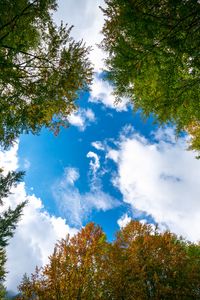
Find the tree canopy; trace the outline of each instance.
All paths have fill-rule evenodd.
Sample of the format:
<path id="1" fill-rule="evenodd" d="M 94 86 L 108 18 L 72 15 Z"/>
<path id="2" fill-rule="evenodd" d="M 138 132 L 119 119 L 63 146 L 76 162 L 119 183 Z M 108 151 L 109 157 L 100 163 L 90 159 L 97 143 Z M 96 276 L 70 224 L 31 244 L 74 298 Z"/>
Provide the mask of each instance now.
<path id="1" fill-rule="evenodd" d="M 76 108 L 74 101 L 77 99 L 79 91 L 87 89 L 88 85 L 91 81 L 92 69 L 88 59 L 88 55 L 89 49 L 84 45 L 82 41 L 76 42 L 70 35 L 72 27 L 67 27 L 62 24 L 58 27 L 54 24 L 51 13 L 56 9 L 56 0 L 26 0 L 12 1 L 2 0 L 0 3 L 0 144 L 4 147 L 11 145 L 18 135 L 23 132 L 28 132 L 37 133 L 44 126 L 51 129 L 56 133 L 60 125 L 68 126 L 67 116 Z"/>
<path id="2" fill-rule="evenodd" d="M 161 233 L 151 225 L 146 224 L 142 224 L 136 221 L 131 221 L 128 225 L 117 233 L 116 239 L 113 243 L 109 243 L 100 227 L 90 223 L 71 239 L 68 235 L 67 240 L 61 240 L 56 246 L 54 252 L 49 259 L 49 263 L 43 268 L 36 268 L 36 272 L 29 278 L 26 274 L 19 288 L 21 294 L 16 299 L 36 299 L 37 297 L 42 300 L 65 299 L 83 299 L 88 300 L 92 299 L 119 300 L 117 299 L 128 300 L 134 299 L 143 300 L 152 299 L 156 300 L 165 299 L 200 299 L 200 245 L 189 243 L 173 234 L 169 232 L 165 232 Z"/>
<path id="3" fill-rule="evenodd" d="M 13 235 L 20 217 L 22 213 L 23 207 L 25 206 L 26 202 L 22 202 L 21 204 L 17 205 L 15 209 L 11 209 L 9 206 L 7 209 L 3 209 L 1 213 L 0 214 L 0 295 L 1 297 L 3 292 L 4 294 L 4 289 L 3 284 L 5 277 L 6 273 L 5 269 L 6 255 L 5 248 L 8 244 L 10 239 Z M 2 170 L 0 170 L 0 205 L 7 204 L 5 203 L 4 203 L 6 199 L 11 193 L 11 188 L 17 185 L 22 178 L 23 174 L 23 172 L 9 172 L 5 175 L 4 175 Z"/>
<path id="4" fill-rule="evenodd" d="M 136 0 L 106 0 L 106 8 L 102 9 L 105 17 L 105 21 L 103 29 L 104 39 L 102 45 L 103 49 L 108 52 L 108 57 L 106 61 L 108 69 L 108 77 L 112 82 L 114 86 L 117 99 L 119 100 L 121 96 L 127 96 L 133 101 L 135 110 L 141 108 L 145 116 L 153 114 L 157 121 L 161 123 L 170 122 L 176 124 L 178 131 L 185 130 L 189 131 L 193 138 L 192 149 L 200 150 L 200 94 L 199 69 L 200 63 L 199 59 L 200 39 L 200 3 L 196 0 L 150 0 L 146 1 Z"/>

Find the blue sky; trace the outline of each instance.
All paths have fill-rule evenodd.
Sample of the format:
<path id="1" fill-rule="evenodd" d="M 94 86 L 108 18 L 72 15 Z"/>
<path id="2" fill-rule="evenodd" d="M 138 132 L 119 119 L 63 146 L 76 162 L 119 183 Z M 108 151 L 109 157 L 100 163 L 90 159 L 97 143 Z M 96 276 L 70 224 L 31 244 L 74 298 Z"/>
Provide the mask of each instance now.
<path id="1" fill-rule="evenodd" d="M 50 131 L 44 129 L 39 136 L 27 135 L 23 135 L 20 139 L 19 149 L 18 154 L 20 167 L 27 169 L 25 179 L 26 189 L 27 193 L 33 193 L 42 199 L 44 205 L 48 212 L 57 216 L 62 216 L 70 226 L 74 226 L 78 228 L 88 222 L 93 221 L 101 225 L 106 232 L 109 239 L 113 238 L 115 232 L 118 228 L 117 221 L 123 213 L 130 211 L 129 205 L 124 204 L 122 200 L 122 195 L 118 189 L 111 183 L 113 173 L 116 169 L 112 161 L 106 160 L 104 151 L 95 148 L 94 142 L 108 143 L 113 144 L 118 138 L 122 129 L 127 126 L 132 126 L 138 132 L 148 138 L 154 127 L 151 118 L 145 122 L 141 119 L 140 113 L 134 114 L 131 104 L 127 106 L 126 110 L 118 112 L 113 108 L 106 108 L 100 103 L 96 103 L 88 102 L 90 96 L 86 92 L 78 102 L 79 109 L 76 115 L 82 110 L 93 112 L 93 120 L 87 120 L 85 125 L 75 124 L 66 129 L 64 127 L 56 138 Z M 115 201 L 114 208 L 103 211 L 94 209 L 89 213 L 81 218 L 81 224 L 73 219 L 73 215 L 59 207 L 56 201 L 54 193 L 55 186 L 58 181 L 62 179 L 64 172 L 69 169 L 76 169 L 79 175 L 75 185 L 81 195 L 90 192 L 93 179 L 97 175 L 102 192 L 112 196 Z M 100 167 L 96 175 L 94 175 L 90 165 L 95 163 L 95 159 L 94 154 L 98 156 Z M 92 157 L 88 157 L 88 153 L 92 153 Z"/>
<path id="2" fill-rule="evenodd" d="M 183 136 L 177 139 L 173 127 L 158 128 L 151 117 L 145 123 L 139 112 L 133 114 L 133 108 L 126 98 L 116 106 L 112 92 L 112 86 L 102 80 L 104 64 L 102 59 L 106 55 L 95 45 L 103 39 L 100 33 L 103 22 L 103 17 L 98 6 L 104 4 L 103 0 L 96 1 L 92 0 L 60 0 L 58 11 L 54 16 L 56 23 L 62 20 L 67 23 L 76 25 L 72 32 L 76 39 L 84 39 L 88 45 L 93 45 L 93 50 L 90 57 L 94 65 L 95 73 L 91 91 L 81 95 L 77 100 L 78 110 L 69 117 L 70 128 L 61 129 L 60 135 L 56 136 L 44 128 L 38 136 L 29 135 L 22 135 L 14 147 L 6 152 L 0 152 L 1 163 L 6 170 L 25 169 L 26 175 L 23 182 L 16 187 L 9 199 L 8 204 L 14 206 L 25 199 L 29 201 L 15 234 L 7 250 L 8 256 L 7 267 L 9 271 L 6 284 L 10 290 L 16 291 L 16 287 L 25 272 L 29 274 L 34 271 L 36 265 L 40 266 L 46 264 L 57 240 L 66 236 L 67 233 L 73 234 L 88 222 L 93 221 L 102 226 L 107 235 L 109 240 L 113 240 L 115 232 L 132 218 L 138 219 L 144 222 L 157 222 L 162 230 L 168 229 L 193 241 L 199 240 L 200 232 L 200 206 L 199 195 L 200 161 L 195 160 L 195 153 L 187 151 L 188 143 L 188 136 Z"/>

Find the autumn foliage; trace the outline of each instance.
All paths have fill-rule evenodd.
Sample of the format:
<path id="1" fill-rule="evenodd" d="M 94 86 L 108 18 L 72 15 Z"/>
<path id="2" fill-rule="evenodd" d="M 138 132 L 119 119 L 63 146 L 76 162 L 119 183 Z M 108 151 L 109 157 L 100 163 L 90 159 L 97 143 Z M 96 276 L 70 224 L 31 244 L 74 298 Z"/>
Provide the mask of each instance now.
<path id="1" fill-rule="evenodd" d="M 105 235 L 99 226 L 90 223 L 72 238 L 68 237 L 60 241 L 56 246 L 54 252 L 49 259 L 49 263 L 41 269 L 37 268 L 34 274 L 29 278 L 25 276 L 19 288 L 21 295 L 17 298 L 18 300 L 31 299 L 52 300 L 71 299 L 85 299 L 83 300 L 98 299 L 135 299 L 139 300 L 148 299 L 200 299 L 200 246 L 195 244 L 189 243 L 173 234 L 169 232 L 160 233 L 152 226 L 135 221 L 131 221 L 127 226 L 119 231 L 116 236 L 116 240 L 112 243 L 107 242 Z"/>

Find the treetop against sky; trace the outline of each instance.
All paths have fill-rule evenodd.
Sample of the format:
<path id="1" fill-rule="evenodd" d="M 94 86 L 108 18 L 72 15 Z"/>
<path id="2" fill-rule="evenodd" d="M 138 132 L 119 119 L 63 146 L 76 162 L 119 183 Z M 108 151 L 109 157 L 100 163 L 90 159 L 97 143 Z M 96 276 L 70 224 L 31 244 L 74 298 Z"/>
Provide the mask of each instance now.
<path id="1" fill-rule="evenodd" d="M 1 40 L 0 61 L 15 68 L 4 76 L 1 71 L 0 80 L 8 81 L 9 99 L 0 103 L 6 113 L 5 104 L 14 109 L 9 111 L 6 118 L 1 114 L 0 121 L 2 141 L 12 142 L 18 135 L 17 140 L 10 149 L 0 151 L 1 167 L 6 171 L 26 170 L 23 181 L 14 188 L 5 202 L 13 208 L 27 199 L 28 201 L 15 233 L 8 246 L 6 268 L 8 272 L 5 284 L 9 290 L 15 293 L 24 273 L 31 274 L 36 265 L 43 266 L 48 263 L 48 256 L 52 253 L 56 241 L 66 237 L 67 233 L 74 235 L 89 222 L 95 222 L 102 227 L 110 242 L 114 240 L 114 232 L 123 227 L 132 219 L 158 224 L 161 231 L 167 229 L 194 242 L 199 241 L 200 231 L 200 208 L 199 195 L 200 161 L 194 158 L 197 153 L 187 150 L 190 143 L 188 135 L 182 132 L 178 139 L 172 122 L 159 127 L 155 120 L 155 114 L 150 114 L 144 121 L 140 110 L 133 112 L 133 107 L 139 104 L 140 89 L 149 102 L 151 94 L 148 84 L 155 85 L 154 94 L 161 92 L 166 95 L 169 91 L 167 85 L 169 80 L 175 78 L 178 84 L 178 73 L 171 73 L 172 58 L 168 57 L 167 50 L 161 53 L 157 50 L 154 57 L 149 54 L 149 65 L 146 61 L 129 75 L 135 77 L 138 69 L 137 83 L 138 91 L 136 102 L 132 103 L 129 99 L 130 94 L 119 88 L 132 88 L 133 85 L 127 85 L 126 71 L 132 67 L 128 60 L 124 63 L 124 55 L 120 58 L 111 56 L 117 67 L 116 79 L 122 80 L 118 90 L 124 92 L 121 100 L 117 105 L 113 93 L 115 86 L 104 79 L 106 65 L 104 59 L 109 56 L 102 48 L 97 46 L 103 39 L 102 30 L 104 22 L 104 16 L 100 6 L 104 9 L 106 6 L 103 0 L 59 0 L 57 10 L 53 15 L 53 19 L 57 25 L 51 22 L 51 15 L 45 13 L 39 22 L 43 29 L 43 41 L 37 49 L 37 27 L 31 23 L 34 15 L 25 15 L 23 19 L 15 24 L 18 35 L 8 31 L 6 26 L 3 32 L 6 37 Z M 177 115 L 177 119 L 188 110 L 187 117 L 195 111 L 198 118 L 198 101 L 194 99 L 197 89 L 188 94 L 188 99 Z M 124 43 L 133 42 L 130 35 L 112 45 L 116 49 L 127 48 L 127 56 L 131 55 L 130 47 L 125 47 Z M 124 18 L 118 20 L 124 27 L 132 17 L 127 15 L 130 10 L 125 7 L 122 11 Z M 35 66 L 39 77 L 39 89 L 36 89 L 35 79 L 24 77 L 27 72 L 32 76 Z M 184 68 L 180 68 L 181 76 L 185 76 L 185 80 L 194 80 L 197 72 L 184 75 Z M 163 86 L 157 86 L 159 72 L 166 75 Z M 55 131 L 60 123 L 65 122 L 58 135 L 54 136 L 47 127 Z M 139 1 L 117 1 L 106 1 L 118 5 L 134 3 Z M 91 80 L 91 66 L 94 72 L 89 91 L 81 91 Z M 189 124 L 189 131 L 198 129 L 198 125 L 194 122 Z M 20 45 L 23 31 L 28 34 L 22 37 L 27 41 L 26 45 Z M 20 134 L 24 129 L 40 135 Z M 19 2 L 13 9 L 20 9 L 20 4 L 29 3 L 25 0 Z M 165 67 L 160 66 L 156 55 L 160 55 Z M 50 8 L 54 1 L 40 1 Z M 61 21 L 68 24 L 66 28 L 57 28 Z M 8 0 L 9 4 L 5 11 L 9 14 L 9 7 L 14 3 Z M 140 43 L 138 26 L 137 39 L 133 43 Z M 113 34 L 117 35 L 120 27 L 116 26 Z M 171 1 L 177 5 L 178 12 L 180 1 Z M 187 49 L 199 41 L 193 41 L 192 45 L 187 44 Z M 139 77 L 144 79 L 139 87 Z M 158 111 L 163 112 L 163 102 Z M 48 48 L 42 48 L 45 41 Z M 26 102 L 29 95 L 32 102 Z M 0 1 L 2 6 L 8 1 Z M 7 94 L 2 91 L 4 100 Z M 34 11 L 37 16 L 37 4 Z M 144 14 L 142 5 L 140 14 Z M 19 56 L 15 51 L 22 51 Z M 173 116 L 177 113 L 171 109 Z M 136 19 L 139 25 L 139 14 Z M 24 118 L 21 123 L 22 111 Z M 53 115 L 58 112 L 58 118 Z M 147 89 L 143 90 L 142 83 Z M 193 102 L 191 110 L 189 104 Z M 123 34 L 119 31 L 121 39 Z M 20 95 L 16 94 L 17 89 Z"/>

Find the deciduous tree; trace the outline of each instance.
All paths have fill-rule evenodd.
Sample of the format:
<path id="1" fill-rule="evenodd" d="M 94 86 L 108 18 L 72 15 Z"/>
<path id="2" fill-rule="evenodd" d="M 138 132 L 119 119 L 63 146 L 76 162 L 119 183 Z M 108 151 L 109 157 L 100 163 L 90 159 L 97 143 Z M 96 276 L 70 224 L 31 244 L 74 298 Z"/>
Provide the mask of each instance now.
<path id="1" fill-rule="evenodd" d="M 57 244 L 48 264 L 43 268 L 37 269 L 31 278 L 25 278 L 19 288 L 21 295 L 17 298 L 21 300 L 38 298 L 42 300 L 81 299 L 86 300 L 90 299 L 115 300 L 128 300 L 135 299 L 140 300 L 181 299 L 185 300 L 192 299 L 200 299 L 200 245 L 189 243 L 173 234 L 169 232 L 161 233 L 151 225 L 146 224 L 142 224 L 136 221 L 131 221 L 127 226 L 118 232 L 116 240 L 112 243 L 106 242 L 105 235 L 100 228 L 92 223 L 89 224 L 71 239 L 69 237 Z"/>
<path id="2" fill-rule="evenodd" d="M 23 132 L 27 132 L 38 133 L 42 126 L 52 129 L 57 134 L 60 125 L 67 126 L 68 124 L 67 117 L 76 107 L 74 102 L 77 98 L 81 90 L 87 89 L 91 79 L 92 69 L 87 57 L 89 50 L 82 41 L 77 42 L 70 36 L 71 28 L 63 26 L 57 27 L 52 20 L 52 13 L 56 8 L 56 0 L 26 0 L 12 1 L 2 0 L 0 3 L 0 143 L 5 147 L 11 145 L 18 135 Z"/>
<path id="3" fill-rule="evenodd" d="M 38 269 L 37 267 L 35 274 L 32 275 L 31 279 L 25 278 L 19 288 L 23 295 L 20 299 L 30 299 L 34 295 L 43 300 L 63 299 L 83 299 L 87 300 L 94 299 L 109 299 L 107 298 L 102 298 L 105 292 L 104 285 L 105 270 L 107 263 L 106 258 L 107 248 L 107 244 L 105 240 L 105 235 L 100 228 L 92 223 L 90 223 L 76 235 L 70 239 L 68 235 L 67 240 L 61 240 L 56 246 L 48 264 L 44 268 Z"/>
<path id="4" fill-rule="evenodd" d="M 121 279 L 124 287 L 123 295 L 125 295 L 125 299 L 136 299 L 140 300 L 155 299 L 200 299 L 200 285 L 198 281 L 200 280 L 200 265 L 196 257 L 200 258 L 199 251 L 200 249 L 198 245 L 191 244 L 169 232 L 160 233 L 150 225 L 132 221 L 123 229 L 118 233 L 115 246 L 120 249 L 122 265 L 123 275 Z"/>
<path id="5" fill-rule="evenodd" d="M 105 17 L 105 23 L 103 29 L 104 38 L 102 46 L 109 54 L 107 59 L 108 77 L 112 82 L 115 88 L 115 93 L 118 100 L 122 96 L 128 96 L 134 104 L 134 109 L 136 110 L 141 108 L 145 116 L 154 115 L 154 118 L 161 123 L 171 122 L 177 125 L 178 131 L 183 130 L 190 130 L 194 123 L 198 130 L 192 131 L 193 140 L 192 149 L 200 150 L 199 133 L 200 109 L 199 53 L 200 43 L 200 3 L 196 0 L 150 0 L 146 1 L 134 0 L 106 0 L 106 8 L 102 9 Z"/>

